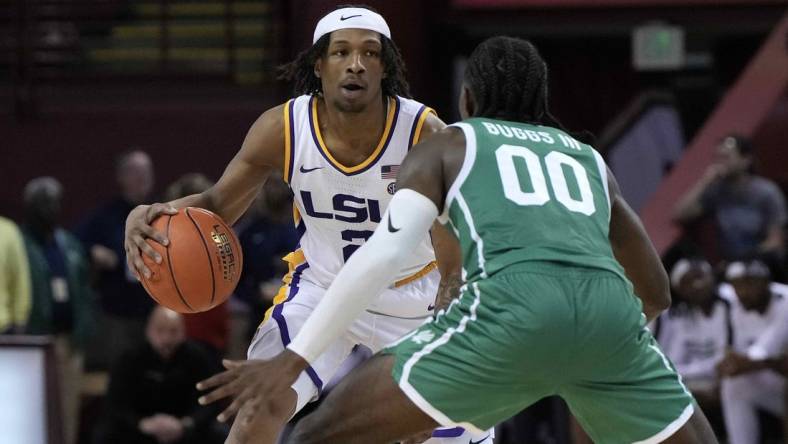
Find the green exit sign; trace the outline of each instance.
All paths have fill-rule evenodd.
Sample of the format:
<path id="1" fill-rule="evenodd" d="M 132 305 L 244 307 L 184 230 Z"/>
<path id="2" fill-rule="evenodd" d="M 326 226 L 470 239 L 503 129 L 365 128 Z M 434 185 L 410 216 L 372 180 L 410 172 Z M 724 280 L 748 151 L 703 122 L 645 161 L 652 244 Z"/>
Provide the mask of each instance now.
<path id="1" fill-rule="evenodd" d="M 684 31 L 681 27 L 662 24 L 648 24 L 634 29 L 632 41 L 633 55 L 633 66 L 639 70 L 669 70 L 683 68 L 685 60 L 685 41 Z"/>

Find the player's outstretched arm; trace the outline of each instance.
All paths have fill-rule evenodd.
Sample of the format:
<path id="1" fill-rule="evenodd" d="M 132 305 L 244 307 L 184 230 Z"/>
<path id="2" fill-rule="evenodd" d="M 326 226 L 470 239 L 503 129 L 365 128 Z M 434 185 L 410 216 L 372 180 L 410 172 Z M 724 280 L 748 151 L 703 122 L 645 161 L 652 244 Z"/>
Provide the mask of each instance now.
<path id="1" fill-rule="evenodd" d="M 438 215 L 445 194 L 443 154 L 448 142 L 458 140 L 455 131 L 446 130 L 415 146 L 403 162 L 398 181 L 399 191 L 394 195 L 382 220 L 372 237 L 351 256 L 300 331 L 285 351 L 270 361 L 248 361 L 200 383 L 199 390 L 213 390 L 199 399 L 203 405 L 227 397 L 233 397 L 233 401 L 220 417 L 225 420 L 238 412 L 242 407 L 263 405 L 285 390 L 297 379 L 298 375 L 332 343 L 382 290 L 392 283 L 401 265 L 424 238 Z M 444 145 L 438 149 L 429 148 L 433 144 Z M 462 148 L 455 148 L 460 154 L 464 155 Z M 455 177 L 459 167 L 452 168 Z"/>
<path id="2" fill-rule="evenodd" d="M 448 229 L 436 222 L 435 222 L 431 231 L 432 242 L 436 257 L 441 277 L 438 291 L 435 302 L 435 312 L 447 308 L 451 301 L 459 295 L 459 290 L 462 285 L 461 269 L 462 265 L 462 256 L 458 240 Z"/>
<path id="3" fill-rule="evenodd" d="M 378 295 L 393 282 L 402 263 L 424 239 L 439 211 L 431 200 L 412 190 L 406 189 L 397 192 L 392 199 L 382 221 L 370 239 L 350 257 L 298 334 L 283 353 L 268 361 L 256 360 L 233 364 L 227 371 L 200 383 L 198 390 L 213 390 L 199 399 L 201 404 L 207 404 L 226 397 L 233 397 L 233 402 L 220 416 L 221 421 L 227 420 L 243 408 L 249 413 L 245 417 L 252 418 L 267 410 L 256 407 L 269 405 L 286 391 L 304 369 L 318 358 L 332 342 L 336 340 L 359 315 L 374 297 Z"/>
<path id="4" fill-rule="evenodd" d="M 627 276 L 633 284 L 635 293 L 641 300 L 643 304 L 643 310 L 649 322 L 670 306 L 671 301 L 668 278 L 659 256 L 653 246 L 639 218 L 626 202 L 621 194 L 619 187 L 611 171 L 608 168 L 608 179 L 611 204 L 611 215 L 609 237 L 615 257 L 623 267 Z"/>
<path id="5" fill-rule="evenodd" d="M 142 262 L 142 253 L 159 263 L 161 259 L 145 239 L 152 239 L 166 246 L 168 242 L 163 233 L 156 232 L 150 224 L 162 214 L 175 214 L 177 209 L 190 206 L 204 208 L 214 212 L 231 225 L 246 211 L 273 168 L 282 168 L 284 160 L 284 137 L 283 104 L 264 112 L 251 127 L 239 151 L 227 166 L 222 176 L 214 186 L 202 193 L 189 196 L 167 203 L 157 203 L 150 205 L 141 205 L 132 210 L 126 220 L 125 235 L 125 246 L 127 262 L 131 270 L 146 277 L 150 276 L 150 271 Z"/>
<path id="6" fill-rule="evenodd" d="M 436 313 L 440 310 L 446 308 L 453 299 L 457 297 L 462 283 L 461 272 L 462 262 L 461 251 L 456 237 L 436 221 L 431 231 L 432 242 L 441 276 L 439 288 L 436 297 L 434 309 Z M 425 122 L 418 142 L 426 141 L 433 135 L 446 128 L 446 124 L 434 114 L 429 114 Z M 431 145 L 434 149 L 435 144 L 426 146 L 428 150 Z"/>

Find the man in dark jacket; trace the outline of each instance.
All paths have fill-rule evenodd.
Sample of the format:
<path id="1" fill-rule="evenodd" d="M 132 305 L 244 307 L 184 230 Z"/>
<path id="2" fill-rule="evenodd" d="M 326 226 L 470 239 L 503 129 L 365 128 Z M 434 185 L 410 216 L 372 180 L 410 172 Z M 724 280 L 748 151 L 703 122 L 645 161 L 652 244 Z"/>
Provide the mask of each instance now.
<path id="1" fill-rule="evenodd" d="M 79 226 L 77 233 L 89 255 L 95 274 L 95 287 L 98 298 L 98 324 L 102 334 L 99 341 L 92 341 L 88 346 L 87 365 L 92 368 L 109 369 L 115 359 L 127 349 L 137 346 L 144 341 L 145 321 L 154 303 L 142 286 L 126 265 L 124 258 L 123 237 L 126 217 L 133 207 L 148 200 L 154 184 L 154 173 L 152 160 L 144 151 L 133 150 L 118 156 L 116 168 L 117 181 L 120 191 L 119 196 L 95 209 Z"/>
<path id="2" fill-rule="evenodd" d="M 203 407 L 198 404 L 196 382 L 219 371 L 219 365 L 204 348 L 186 339 L 183 316 L 159 305 L 152 313 L 146 327 L 146 342 L 142 345 L 129 350 L 118 359 L 111 373 L 107 398 L 107 421 L 97 440 L 101 444 L 158 444 L 169 443 L 186 444 L 193 443 L 206 444 L 222 442 L 224 438 L 214 417 L 219 413 L 213 406 Z"/>

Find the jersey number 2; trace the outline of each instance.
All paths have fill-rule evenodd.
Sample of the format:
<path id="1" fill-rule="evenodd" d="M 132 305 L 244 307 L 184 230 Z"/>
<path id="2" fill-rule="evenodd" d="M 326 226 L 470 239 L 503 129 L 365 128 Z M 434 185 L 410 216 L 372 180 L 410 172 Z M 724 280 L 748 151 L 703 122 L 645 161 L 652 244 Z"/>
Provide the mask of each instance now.
<path id="1" fill-rule="evenodd" d="M 499 147 L 495 153 L 504 193 L 507 199 L 521 206 L 540 206 L 550 201 L 546 179 L 539 156 L 527 147 L 504 144 Z M 575 159 L 563 153 L 557 151 L 553 151 L 544 157 L 544 162 L 554 197 L 568 210 L 588 216 L 592 215 L 596 210 L 588 176 L 582 165 Z M 524 159 L 532 191 L 523 191 L 521 180 L 517 173 L 515 166 L 515 158 Z M 570 195 L 565 174 L 565 166 L 569 168 L 574 176 L 580 192 L 580 198 L 578 199 Z"/>
<path id="2" fill-rule="evenodd" d="M 349 242 L 360 239 L 363 242 L 369 239 L 372 235 L 374 231 L 366 230 L 345 230 L 341 232 L 342 240 Z M 343 248 L 343 255 L 345 263 L 350 257 L 361 245 L 351 243 Z"/>

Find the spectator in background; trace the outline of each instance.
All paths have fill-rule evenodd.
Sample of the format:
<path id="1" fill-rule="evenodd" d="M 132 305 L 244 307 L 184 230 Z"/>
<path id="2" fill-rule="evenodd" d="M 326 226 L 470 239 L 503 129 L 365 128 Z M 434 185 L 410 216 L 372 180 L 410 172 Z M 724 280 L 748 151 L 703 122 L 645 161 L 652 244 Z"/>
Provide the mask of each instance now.
<path id="1" fill-rule="evenodd" d="M 788 378 L 788 321 L 784 321 L 775 323 L 768 328 L 748 350 L 747 355 L 747 359 L 752 361 L 749 364 L 752 369 L 770 369 L 781 374 L 784 378 Z M 788 443 L 788 385 L 786 383 L 784 393 L 783 438 L 785 443 Z M 780 319 L 788 320 L 788 303 L 783 303 L 782 312 Z"/>
<path id="2" fill-rule="evenodd" d="M 747 358 L 750 362 L 742 362 L 754 371 L 766 369 L 770 369 L 781 374 L 784 378 L 788 378 L 788 320 L 788 303 L 782 303 L 782 313 L 778 316 L 784 322 L 777 322 L 767 328 L 765 332 L 759 336 L 757 341 L 747 349 Z M 786 384 L 784 393 L 783 428 L 783 441 L 788 444 L 788 384 Z"/>
<path id="3" fill-rule="evenodd" d="M 222 304 L 206 312 L 190 314 L 184 318 L 186 333 L 187 337 L 204 345 L 217 357 L 223 356 L 228 343 L 230 330 L 229 321 L 229 313 L 227 304 Z M 189 195 L 201 193 L 212 186 L 213 182 L 203 175 L 198 173 L 190 173 L 183 176 L 168 186 L 165 194 L 168 201 L 175 200 Z"/>
<path id="4" fill-rule="evenodd" d="M 273 300 L 282 285 L 281 279 L 287 272 L 287 264 L 281 258 L 296 249 L 300 236 L 294 225 L 293 217 L 292 196 L 289 188 L 282 179 L 281 174 L 272 173 L 266 182 L 246 216 L 237 225 L 241 247 L 244 253 L 243 271 L 235 295 L 249 306 L 251 321 L 250 325 L 253 329 L 248 336 L 251 337 L 266 310 L 273 304 Z"/>
<path id="5" fill-rule="evenodd" d="M 41 177 L 29 181 L 24 190 L 24 200 L 26 215 L 26 223 L 23 230 L 28 257 L 32 286 L 32 306 L 26 330 L 31 335 L 53 335 L 60 383 L 65 442 L 73 444 L 77 432 L 80 390 L 84 345 L 91 331 L 93 314 L 93 296 L 90 288 L 88 260 L 80 243 L 73 235 L 59 226 L 62 195 L 62 185 L 53 177 Z"/>
<path id="6" fill-rule="evenodd" d="M 18 228 L 14 222 L 0 216 L 0 334 L 6 334 L 19 333 L 23 330 L 28 318 L 31 302 L 30 276 L 27 256 L 22 236 Z"/>
<path id="7" fill-rule="evenodd" d="M 765 178 L 752 173 L 753 158 L 749 141 L 739 136 L 729 135 L 723 139 L 717 148 L 716 161 L 708 167 L 701 179 L 676 205 L 673 218 L 679 223 L 687 223 L 707 214 L 712 215 L 717 226 L 722 258 L 727 261 L 755 258 L 764 259 L 774 271 L 781 270 L 784 252 L 784 227 L 786 223 L 786 206 L 784 197 L 775 183 Z"/>
<path id="8" fill-rule="evenodd" d="M 214 418 L 218 411 L 215 406 L 199 406 L 198 401 L 197 382 L 218 372 L 220 366 L 207 351 L 186 339 L 183 316 L 160 305 L 152 311 L 146 327 L 146 342 L 126 352 L 118 359 L 111 372 L 107 397 L 106 422 L 99 430 L 96 437 L 97 444 L 157 444 L 166 443 L 189 444 L 207 444 L 223 442 L 225 435 Z"/>
<path id="9" fill-rule="evenodd" d="M 726 279 L 731 283 L 720 287 L 721 295 L 730 300 L 733 332 L 733 349 L 727 353 L 718 366 L 722 378 L 721 389 L 722 406 L 730 444 L 753 444 L 759 442 L 760 430 L 757 411 L 763 410 L 780 418 L 785 417 L 785 376 L 778 374 L 779 367 L 769 368 L 758 346 L 764 335 L 788 322 L 788 286 L 771 282 L 768 267 L 757 259 L 744 262 L 733 262 L 726 268 Z"/>
<path id="10" fill-rule="evenodd" d="M 89 253 L 96 276 L 96 284 L 101 308 L 99 323 L 101 334 L 90 347 L 88 367 L 107 368 L 116 357 L 125 350 L 143 341 L 145 320 L 153 305 L 153 301 L 126 265 L 124 247 L 125 220 L 129 212 L 137 205 L 148 201 L 154 184 L 153 164 L 150 158 L 144 151 L 134 150 L 121 155 L 117 160 L 116 173 L 121 192 L 120 196 L 97 209 L 79 228 L 79 236 Z"/>
<path id="11" fill-rule="evenodd" d="M 719 380 L 716 367 L 725 355 L 726 350 L 732 343 L 730 303 L 719 296 L 718 287 L 712 267 L 705 259 L 691 258 L 684 258 L 675 263 L 670 275 L 670 280 L 673 291 L 673 305 L 657 319 L 654 327 L 655 335 L 663 351 L 671 360 L 686 385 L 700 405 L 718 435 L 722 435 L 724 428 L 721 414 L 719 390 Z"/>
<path id="12" fill-rule="evenodd" d="M 748 352 L 748 357 L 753 360 L 758 361 L 773 359 L 780 359 L 784 357 L 788 357 L 788 322 L 777 322 L 772 325 L 762 334 L 758 338 L 754 344 L 749 347 Z M 788 303 L 782 303 L 782 313 L 777 317 L 780 319 L 788 319 Z M 784 374 L 788 371 L 788 365 L 784 365 L 778 368 L 778 371 Z M 783 363 L 788 364 L 788 359 L 784 360 Z"/>

